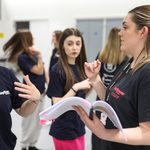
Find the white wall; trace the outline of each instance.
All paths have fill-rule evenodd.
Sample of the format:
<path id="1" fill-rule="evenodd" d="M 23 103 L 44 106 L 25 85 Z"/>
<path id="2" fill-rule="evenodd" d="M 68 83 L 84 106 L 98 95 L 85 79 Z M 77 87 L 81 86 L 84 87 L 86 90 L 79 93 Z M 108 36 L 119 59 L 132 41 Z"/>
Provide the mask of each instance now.
<path id="1" fill-rule="evenodd" d="M 3 7 L 2 12 L 2 19 L 0 22 L 0 32 L 4 32 L 5 33 L 5 37 L 4 39 L 0 39 L 0 55 L 1 53 L 1 47 L 11 34 L 13 34 L 15 30 L 14 29 L 13 23 L 14 21 L 25 20 L 40 20 L 47 19 L 49 22 L 49 27 L 47 27 L 47 34 L 45 37 L 49 37 L 49 39 L 44 39 L 48 41 L 49 41 L 49 45 L 45 46 L 50 50 L 51 48 L 51 43 L 50 45 L 51 35 L 52 31 L 56 29 L 65 29 L 66 27 L 75 26 L 76 24 L 76 19 L 82 18 L 94 18 L 115 17 L 121 17 L 125 16 L 128 11 L 134 7 L 139 5 L 146 4 L 150 4 L 150 0 L 2 0 Z M 44 58 L 48 58 L 47 55 L 48 51 L 47 49 L 46 57 Z M 39 41 L 42 46 L 42 41 L 43 40 Z M 49 59 L 46 60 L 46 62 L 49 63 Z"/>

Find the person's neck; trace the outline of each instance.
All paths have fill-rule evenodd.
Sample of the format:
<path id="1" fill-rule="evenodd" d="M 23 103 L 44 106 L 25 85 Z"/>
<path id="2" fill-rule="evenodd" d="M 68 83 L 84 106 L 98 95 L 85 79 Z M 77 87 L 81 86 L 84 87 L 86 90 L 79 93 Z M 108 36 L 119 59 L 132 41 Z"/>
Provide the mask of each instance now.
<path id="1" fill-rule="evenodd" d="M 74 65 L 75 63 L 75 59 L 69 59 L 68 62 L 69 64 Z"/>
<path id="2" fill-rule="evenodd" d="M 131 64 L 131 68 L 133 68 L 142 60 L 145 55 L 144 51 L 142 49 L 141 52 L 137 55 L 133 57 L 133 62 Z"/>

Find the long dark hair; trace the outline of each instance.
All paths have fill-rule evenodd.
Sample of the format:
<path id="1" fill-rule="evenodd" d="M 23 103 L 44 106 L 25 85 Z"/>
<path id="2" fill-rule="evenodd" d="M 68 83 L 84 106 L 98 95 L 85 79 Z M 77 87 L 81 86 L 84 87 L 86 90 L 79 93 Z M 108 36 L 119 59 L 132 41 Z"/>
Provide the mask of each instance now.
<path id="1" fill-rule="evenodd" d="M 31 32 L 28 30 L 18 30 L 8 41 L 8 42 L 4 44 L 3 49 L 6 54 L 7 56 L 8 54 L 8 61 L 16 61 L 17 58 L 16 58 L 19 53 L 23 51 L 26 51 L 28 48 L 29 47 L 33 45 L 33 38 Z"/>
<path id="2" fill-rule="evenodd" d="M 63 51 L 64 47 L 64 42 L 66 38 L 73 35 L 81 38 L 82 45 L 81 50 L 81 51 L 78 57 L 77 57 L 75 62 L 78 68 L 80 75 L 81 80 L 86 79 L 86 76 L 84 70 L 84 63 L 87 62 L 86 52 L 84 42 L 82 35 L 78 29 L 72 28 L 68 28 L 64 30 L 61 36 L 59 43 L 59 52 L 60 56 L 58 62 L 61 67 L 62 69 L 63 67 L 63 71 L 65 74 L 66 78 L 65 91 L 67 92 L 76 81 L 75 81 L 73 72 L 72 71 L 69 65 L 67 60 L 67 56 L 64 50 Z"/>

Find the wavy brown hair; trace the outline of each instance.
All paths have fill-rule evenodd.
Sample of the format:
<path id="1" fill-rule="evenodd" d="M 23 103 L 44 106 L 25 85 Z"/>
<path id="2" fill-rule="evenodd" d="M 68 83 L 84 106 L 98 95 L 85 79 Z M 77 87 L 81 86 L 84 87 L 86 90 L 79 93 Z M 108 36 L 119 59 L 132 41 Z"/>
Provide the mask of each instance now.
<path id="1" fill-rule="evenodd" d="M 61 38 L 62 31 L 58 30 L 56 30 L 53 32 L 55 35 L 56 41 L 55 45 L 56 43 L 55 47 L 58 48 L 59 44 L 60 36 Z"/>
<path id="2" fill-rule="evenodd" d="M 33 38 L 31 32 L 28 30 L 18 30 L 8 41 L 8 42 L 4 44 L 3 49 L 6 54 L 7 56 L 8 54 L 8 61 L 16 61 L 17 58 L 16 58 L 18 54 L 22 52 L 22 51 L 26 51 L 28 48 L 29 47 L 33 45 Z"/>
<path id="3" fill-rule="evenodd" d="M 66 77 L 65 92 L 66 92 L 71 88 L 73 84 L 77 82 L 74 77 L 74 72 L 73 74 L 72 70 L 69 65 L 67 60 L 67 56 L 64 50 L 63 51 L 64 47 L 64 42 L 66 38 L 73 35 L 81 38 L 82 45 L 80 54 L 79 55 L 76 59 L 75 65 L 76 64 L 79 71 L 81 80 L 83 80 L 87 78 L 84 71 L 84 63 L 87 62 L 86 52 L 83 38 L 81 33 L 78 29 L 72 28 L 68 28 L 64 30 L 61 36 L 59 43 L 59 52 L 60 56 L 58 62 L 61 67 L 59 67 L 64 69 L 60 70 L 60 73 L 63 73 L 64 72 Z"/>

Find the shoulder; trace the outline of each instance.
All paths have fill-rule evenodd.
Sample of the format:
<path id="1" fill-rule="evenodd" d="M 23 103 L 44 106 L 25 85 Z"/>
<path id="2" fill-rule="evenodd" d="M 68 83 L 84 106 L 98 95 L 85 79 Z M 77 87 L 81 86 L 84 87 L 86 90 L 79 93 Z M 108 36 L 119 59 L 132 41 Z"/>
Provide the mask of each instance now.
<path id="1" fill-rule="evenodd" d="M 149 71 L 150 67 L 150 62 L 148 63 L 146 63 L 143 67 L 144 70 L 147 70 L 148 69 Z"/>
<path id="2" fill-rule="evenodd" d="M 139 78 L 141 78 L 142 81 L 142 79 L 146 80 L 144 79 L 149 80 L 150 80 L 150 63 L 147 63 L 144 65 L 134 73 L 138 74 Z"/>
<path id="3" fill-rule="evenodd" d="M 19 57 L 22 57 L 25 56 L 23 57 L 28 56 L 28 54 L 24 52 L 23 52 L 19 54 Z"/>
<path id="4" fill-rule="evenodd" d="M 9 83 L 11 81 L 17 81 L 17 79 L 14 74 L 10 69 L 0 66 L 0 77 L 1 81 Z"/>
<path id="5" fill-rule="evenodd" d="M 58 62 L 56 63 L 52 66 L 51 72 L 61 72 L 59 71 L 64 69 L 62 67 Z"/>
<path id="6" fill-rule="evenodd" d="M 53 54 L 54 54 L 58 51 L 57 48 L 54 48 L 53 50 Z"/>
<path id="7" fill-rule="evenodd" d="M 65 77 L 65 73 L 63 67 L 58 63 L 57 63 L 53 65 L 50 71 L 50 75 L 51 77 L 55 77 L 56 80 L 56 76 L 58 78 L 64 78 Z"/>
<path id="8" fill-rule="evenodd" d="M 146 73 L 150 73 L 150 63 L 145 63 L 147 64 L 144 64 L 141 68 L 136 71 L 139 72 L 142 74 Z"/>
<path id="9" fill-rule="evenodd" d="M 3 75 L 7 76 L 8 74 L 12 74 L 12 71 L 7 68 L 0 66 L 0 74 Z"/>
<path id="10" fill-rule="evenodd" d="M 19 53 L 18 59 L 28 58 L 29 57 L 27 53 L 23 52 L 20 54 Z"/>

